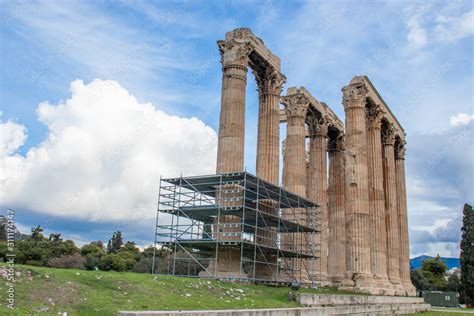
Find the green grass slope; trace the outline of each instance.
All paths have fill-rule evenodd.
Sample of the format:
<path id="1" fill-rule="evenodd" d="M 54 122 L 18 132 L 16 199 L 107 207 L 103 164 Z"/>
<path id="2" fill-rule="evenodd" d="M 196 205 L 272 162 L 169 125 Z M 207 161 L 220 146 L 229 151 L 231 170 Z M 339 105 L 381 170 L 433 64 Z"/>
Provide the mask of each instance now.
<path id="1" fill-rule="evenodd" d="M 273 287 L 261 285 L 247 285 L 236 283 L 213 280 L 150 275 L 127 272 L 123 273 L 37 267 L 16 265 L 15 307 L 13 311 L 6 307 L 6 278 L 0 274 L 0 294 L 0 315 L 58 315 L 58 312 L 66 312 L 70 315 L 115 315 L 120 310 L 184 310 L 207 309 L 264 308 L 299 307 L 299 303 L 288 301 L 289 287 Z M 322 293 L 331 294 L 335 293 L 348 294 L 325 288 L 317 290 L 303 288 L 300 292 Z M 5 268 L 0 266 L 2 272 Z"/>

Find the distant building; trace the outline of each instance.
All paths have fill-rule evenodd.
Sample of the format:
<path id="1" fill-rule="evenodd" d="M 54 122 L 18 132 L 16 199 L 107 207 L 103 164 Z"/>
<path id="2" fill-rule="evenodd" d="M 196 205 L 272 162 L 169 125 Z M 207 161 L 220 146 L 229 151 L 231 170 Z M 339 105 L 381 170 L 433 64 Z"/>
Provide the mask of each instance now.
<path id="1" fill-rule="evenodd" d="M 429 256 L 427 255 L 423 255 L 410 259 L 410 270 L 419 269 L 421 268 L 422 264 L 423 261 L 429 259 L 433 259 L 436 257 Z M 445 263 L 448 269 L 449 270 L 450 270 L 454 268 L 460 268 L 460 259 L 456 258 L 440 257 L 441 261 Z"/>

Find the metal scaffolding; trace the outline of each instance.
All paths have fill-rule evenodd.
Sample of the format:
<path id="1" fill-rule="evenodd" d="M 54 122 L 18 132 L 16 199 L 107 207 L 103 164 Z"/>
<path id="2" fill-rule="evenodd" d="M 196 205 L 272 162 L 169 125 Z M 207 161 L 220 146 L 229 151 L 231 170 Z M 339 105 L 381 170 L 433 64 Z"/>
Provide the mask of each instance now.
<path id="1" fill-rule="evenodd" d="M 320 243 L 318 239 L 320 210 L 317 204 L 258 178 L 246 172 L 239 173 L 160 179 L 160 186 L 155 236 L 155 253 L 153 259 L 153 273 L 170 275 L 234 279 L 251 282 L 286 283 L 295 281 L 305 284 L 314 284 L 320 269 L 316 269 L 315 262 L 319 254 Z"/>

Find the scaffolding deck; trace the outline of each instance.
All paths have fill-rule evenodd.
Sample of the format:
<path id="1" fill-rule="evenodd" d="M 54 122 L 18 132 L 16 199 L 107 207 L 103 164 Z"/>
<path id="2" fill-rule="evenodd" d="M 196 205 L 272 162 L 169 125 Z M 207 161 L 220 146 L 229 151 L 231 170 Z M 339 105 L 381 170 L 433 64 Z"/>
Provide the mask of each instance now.
<path id="1" fill-rule="evenodd" d="M 162 179 L 162 181 L 177 185 L 189 190 L 206 194 L 215 197 L 216 188 L 216 184 L 222 183 L 229 184 L 241 184 L 244 180 L 246 183 L 246 198 L 254 200 L 261 200 L 263 196 L 277 203 L 276 208 L 315 208 L 320 206 L 309 200 L 299 196 L 278 186 L 265 181 L 247 172 L 241 172 L 243 173 L 221 174 L 212 175 Z"/>
<path id="2" fill-rule="evenodd" d="M 217 247 L 221 248 L 226 247 L 242 247 L 243 254 L 247 256 L 251 256 L 255 251 L 260 252 L 265 255 L 277 255 L 282 258 L 295 258 L 316 259 L 319 257 L 315 255 L 306 254 L 298 251 L 287 250 L 281 249 L 275 247 L 243 241 L 236 241 L 218 242 L 216 239 L 202 240 L 184 239 L 180 239 L 173 242 L 165 242 L 159 243 L 165 247 L 174 247 L 174 244 L 177 243 L 184 247 L 193 248 L 201 250 L 211 251 L 215 251 Z"/>
<path id="3" fill-rule="evenodd" d="M 279 216 L 249 208 L 237 207 L 221 207 L 209 205 L 209 206 L 184 207 L 177 209 L 163 209 L 162 212 L 179 216 L 180 214 L 191 219 L 207 223 L 213 223 L 217 216 L 225 216 L 230 215 L 240 217 L 243 221 L 245 225 L 252 227 L 271 227 L 280 232 L 320 232 L 317 228 L 299 224 L 289 220 L 287 220 Z"/>

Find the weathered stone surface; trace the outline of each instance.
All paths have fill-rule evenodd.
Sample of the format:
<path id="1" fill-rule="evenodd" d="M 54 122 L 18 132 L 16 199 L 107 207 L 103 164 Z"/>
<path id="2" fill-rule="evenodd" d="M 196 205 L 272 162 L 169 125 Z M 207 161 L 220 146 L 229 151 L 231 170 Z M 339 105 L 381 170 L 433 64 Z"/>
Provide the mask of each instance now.
<path id="1" fill-rule="evenodd" d="M 372 288 L 371 279 L 369 237 L 370 218 L 368 202 L 367 146 L 367 139 L 365 115 L 365 106 L 367 93 L 367 89 L 359 77 L 355 77 L 351 81 L 348 86 L 343 88 L 343 101 L 346 117 L 345 171 L 346 215 L 346 240 L 347 244 L 346 253 L 346 274 L 347 278 L 342 282 L 343 288 L 353 288 L 360 291 L 368 291 Z"/>
<path id="2" fill-rule="evenodd" d="M 344 161 L 344 136 L 338 133 L 333 138 L 329 140 L 328 148 L 329 156 L 328 196 L 328 230 L 329 234 L 328 239 L 328 276 L 334 285 L 340 285 L 345 276 L 346 268 L 346 245 L 345 196 L 344 192 L 345 188 Z"/>
<path id="3" fill-rule="evenodd" d="M 370 238 L 371 270 L 373 275 L 373 286 L 382 290 L 385 289 L 387 294 L 393 294 L 387 274 L 387 235 L 385 214 L 384 177 L 383 172 L 381 130 L 381 120 L 384 113 L 379 105 L 377 105 L 372 102 L 367 102 L 366 111 L 368 154 L 368 172 L 370 225 L 370 229 L 373 238 Z"/>

